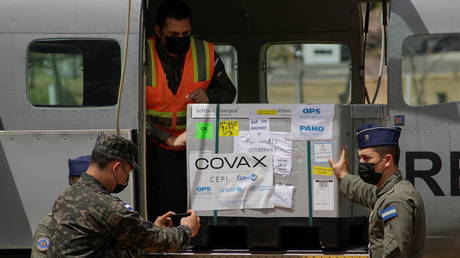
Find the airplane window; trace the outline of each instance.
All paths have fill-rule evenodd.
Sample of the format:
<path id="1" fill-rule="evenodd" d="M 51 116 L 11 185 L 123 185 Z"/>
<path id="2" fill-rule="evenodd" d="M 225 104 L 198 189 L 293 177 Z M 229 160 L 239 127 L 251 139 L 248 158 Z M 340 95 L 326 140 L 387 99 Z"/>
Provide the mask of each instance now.
<path id="1" fill-rule="evenodd" d="M 439 34 L 437 35 L 417 35 L 406 38 L 403 43 L 402 62 L 402 90 L 404 99 L 407 104 L 413 106 L 420 106 L 451 102 L 460 101 L 460 34 Z"/>
<path id="2" fill-rule="evenodd" d="M 120 77 L 120 47 L 115 40 L 89 40 L 85 39 L 75 40 L 55 39 L 57 40 L 36 40 L 30 44 L 27 57 L 27 96 L 32 105 L 47 107 L 70 107 L 111 106 L 116 104 Z"/>
<path id="3" fill-rule="evenodd" d="M 342 44 L 279 44 L 270 46 L 267 51 L 267 95 L 269 103 L 349 103 L 351 94 L 350 90 L 351 86 L 351 55 L 347 46 Z"/>
<path id="4" fill-rule="evenodd" d="M 215 51 L 218 55 L 222 61 L 225 67 L 226 72 L 228 76 L 232 82 L 235 86 L 237 88 L 238 79 L 237 68 L 237 53 L 236 49 L 232 46 L 230 45 L 218 44 L 216 45 L 215 46 Z"/>

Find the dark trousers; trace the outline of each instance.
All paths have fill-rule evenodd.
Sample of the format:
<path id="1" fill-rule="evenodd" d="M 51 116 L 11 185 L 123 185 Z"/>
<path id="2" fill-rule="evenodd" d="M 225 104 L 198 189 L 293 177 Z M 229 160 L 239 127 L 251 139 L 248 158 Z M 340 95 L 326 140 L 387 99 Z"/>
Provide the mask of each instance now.
<path id="1" fill-rule="evenodd" d="M 169 211 L 180 213 L 186 212 L 187 208 L 187 187 L 186 164 L 186 151 L 172 151 L 163 148 L 150 141 L 147 141 L 147 190 L 148 212 L 149 220 L 154 221 L 159 216 Z"/>

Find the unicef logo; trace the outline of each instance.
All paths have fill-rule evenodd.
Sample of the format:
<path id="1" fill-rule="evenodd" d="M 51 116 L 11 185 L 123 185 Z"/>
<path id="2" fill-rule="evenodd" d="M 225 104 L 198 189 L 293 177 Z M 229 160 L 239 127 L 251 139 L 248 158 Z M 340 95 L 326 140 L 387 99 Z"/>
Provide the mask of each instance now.
<path id="1" fill-rule="evenodd" d="M 257 180 L 258 177 L 257 176 L 255 173 L 252 173 L 248 175 L 239 175 L 237 176 L 237 180 L 243 182 L 253 181 L 253 182 Z"/>

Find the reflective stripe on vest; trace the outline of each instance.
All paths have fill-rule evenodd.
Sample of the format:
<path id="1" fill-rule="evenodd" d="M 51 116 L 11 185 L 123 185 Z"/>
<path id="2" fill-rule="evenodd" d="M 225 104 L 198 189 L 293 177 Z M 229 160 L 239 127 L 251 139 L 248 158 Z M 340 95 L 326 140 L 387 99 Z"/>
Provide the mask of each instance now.
<path id="1" fill-rule="evenodd" d="M 150 66 L 150 70 L 147 73 L 151 75 L 147 78 L 150 79 L 150 84 L 148 83 L 146 84 L 156 88 L 156 63 L 154 51 L 154 45 L 152 40 L 148 40 L 149 52 L 149 61 L 152 62 Z"/>
<path id="2" fill-rule="evenodd" d="M 210 71 L 210 66 L 209 57 L 210 55 L 209 50 L 208 43 L 202 40 L 194 38 L 195 37 L 191 36 L 191 49 L 193 58 L 194 78 L 194 82 L 200 82 L 209 80 L 211 76 Z M 152 40 L 148 40 L 149 52 L 149 58 L 152 63 L 148 72 L 150 74 L 149 79 L 151 80 L 149 85 L 156 88 L 156 74 L 154 52 L 154 45 Z M 206 58 L 198 58 L 204 56 Z"/>
<path id="3" fill-rule="evenodd" d="M 172 112 L 161 112 L 153 110 L 146 110 L 146 114 L 152 117 L 154 122 L 159 125 L 166 128 L 172 128 L 173 114 Z"/>

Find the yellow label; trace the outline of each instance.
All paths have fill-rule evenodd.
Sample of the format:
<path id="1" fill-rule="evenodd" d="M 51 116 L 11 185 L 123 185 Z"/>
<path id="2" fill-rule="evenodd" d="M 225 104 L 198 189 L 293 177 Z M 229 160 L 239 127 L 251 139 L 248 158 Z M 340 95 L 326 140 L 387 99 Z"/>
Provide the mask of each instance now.
<path id="1" fill-rule="evenodd" d="M 333 171 L 332 168 L 328 167 L 313 166 L 313 174 L 320 175 L 331 176 L 333 175 Z"/>
<path id="2" fill-rule="evenodd" d="M 258 115 L 277 115 L 277 110 L 257 110 L 256 113 Z"/>
<path id="3" fill-rule="evenodd" d="M 239 134 L 239 122 L 237 121 L 221 121 L 219 124 L 219 136 L 238 136 Z"/>

